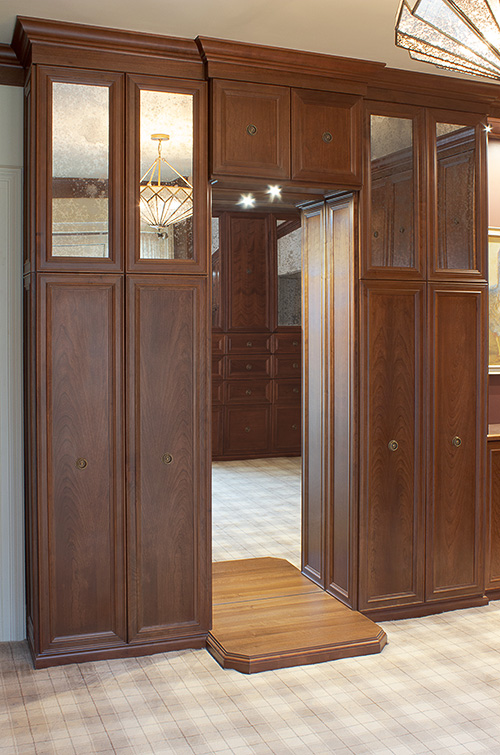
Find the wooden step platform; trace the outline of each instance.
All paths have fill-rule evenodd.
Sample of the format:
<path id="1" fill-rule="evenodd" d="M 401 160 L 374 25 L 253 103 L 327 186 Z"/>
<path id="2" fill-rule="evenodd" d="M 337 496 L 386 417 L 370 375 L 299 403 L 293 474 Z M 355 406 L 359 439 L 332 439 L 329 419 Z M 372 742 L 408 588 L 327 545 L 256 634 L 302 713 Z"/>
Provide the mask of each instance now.
<path id="1" fill-rule="evenodd" d="M 359 613 L 348 608 L 315 585 L 286 560 L 274 558 L 258 558 L 213 563 L 213 630 L 208 634 L 207 648 L 223 668 L 229 668 L 248 673 L 314 663 L 380 652 L 387 641 L 386 633 L 372 621 Z"/>

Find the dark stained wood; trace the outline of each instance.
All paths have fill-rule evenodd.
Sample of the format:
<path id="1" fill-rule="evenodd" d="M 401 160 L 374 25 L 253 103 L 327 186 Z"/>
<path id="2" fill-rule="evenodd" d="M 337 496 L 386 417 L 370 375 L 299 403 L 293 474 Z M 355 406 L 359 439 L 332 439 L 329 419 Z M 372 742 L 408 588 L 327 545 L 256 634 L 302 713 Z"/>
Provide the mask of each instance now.
<path id="1" fill-rule="evenodd" d="M 275 391 L 275 395 L 274 397 L 275 403 L 300 403 L 301 397 L 301 380 L 274 380 Z"/>
<path id="2" fill-rule="evenodd" d="M 227 81 L 214 80 L 212 84 L 213 110 L 213 120 L 212 125 L 213 145 L 211 174 L 216 175 L 241 175 L 271 179 L 290 178 L 290 93 L 289 88 Z"/>
<path id="3" fill-rule="evenodd" d="M 301 349 L 301 343 L 300 332 L 291 333 L 287 332 L 277 332 L 274 336 L 274 351 L 278 354 L 291 352 L 300 355 Z"/>
<path id="4" fill-rule="evenodd" d="M 216 457 L 222 454 L 223 446 L 223 411 L 222 407 L 214 405 L 212 411 L 212 456 Z"/>
<path id="5" fill-rule="evenodd" d="M 292 89 L 291 105 L 292 109 L 292 179 L 317 183 L 336 184 L 343 188 L 361 184 L 361 115 L 362 99 L 353 95 L 338 95 L 310 90 Z"/>
<path id="6" fill-rule="evenodd" d="M 210 586 L 208 582 L 210 555 L 208 519 L 208 449 L 205 440 L 208 428 L 208 314 L 207 278 L 150 276 L 129 276 L 127 296 L 129 338 L 128 363 L 129 386 L 128 401 L 128 426 L 129 503 L 128 512 L 129 593 L 129 642 L 148 642 L 199 634 L 209 627 Z"/>
<path id="7" fill-rule="evenodd" d="M 121 452 L 123 395 L 121 319 L 122 315 L 122 282 L 117 276 L 48 275 L 41 277 L 38 283 L 38 429 L 38 511 L 31 525 L 37 527 L 35 556 L 39 587 L 37 662 L 42 658 L 55 660 L 60 654 L 118 646 L 126 642 L 123 461 Z"/>
<path id="8" fill-rule="evenodd" d="M 271 419 L 270 408 L 266 406 L 255 405 L 251 407 L 240 406 L 236 407 L 227 407 L 225 411 L 226 423 L 224 430 L 224 444 L 223 449 L 224 455 L 231 455 L 235 453 L 246 452 L 246 456 L 258 456 L 268 451 L 271 443 Z"/>
<path id="9" fill-rule="evenodd" d="M 300 378 L 301 374 L 301 360 L 300 355 L 287 356 L 281 355 L 275 357 L 275 375 L 279 378 Z"/>
<path id="10" fill-rule="evenodd" d="M 427 565 L 426 587 L 427 600 L 438 600 L 483 594 L 484 580 L 483 510 L 484 506 L 484 445 L 486 437 L 485 386 L 487 374 L 484 349 L 486 290 L 483 286 L 463 286 L 448 284 L 432 284 L 429 289 L 429 365 L 431 372 L 429 406 L 429 451 L 427 497 Z M 462 443 L 457 447 L 452 443 L 456 436 Z"/>
<path id="11" fill-rule="evenodd" d="M 254 356 L 253 354 L 243 358 L 241 357 L 226 357 L 226 376 L 229 378 L 241 378 L 248 379 L 249 376 L 261 378 L 270 377 L 272 372 L 272 357 L 268 356 Z"/>
<path id="12" fill-rule="evenodd" d="M 227 404 L 234 404 L 249 403 L 253 404 L 260 403 L 271 403 L 273 399 L 273 382 L 264 380 L 254 380 L 236 381 L 227 381 Z"/>
<path id="13" fill-rule="evenodd" d="M 488 439 L 487 446 L 488 459 L 487 470 L 487 488 L 486 551 L 486 594 L 500 590 L 500 441 Z"/>
<path id="14" fill-rule="evenodd" d="M 23 86 L 25 81 L 25 72 L 20 64 L 14 51 L 9 45 L 4 44 L 0 44 L 0 85 L 19 86 Z"/>
<path id="15" fill-rule="evenodd" d="M 325 593 L 304 577 L 289 563 L 280 559 L 267 558 L 214 563 L 214 624 L 207 641 L 208 650 L 224 668 L 233 668 L 244 673 L 252 673 L 267 670 L 380 652 L 386 643 L 386 635 L 377 625 Z"/>
<path id="16" fill-rule="evenodd" d="M 271 348 L 271 338 L 267 335 L 246 333 L 244 334 L 229 333 L 227 337 L 227 349 L 228 353 L 241 353 L 250 354 L 255 353 L 270 352 Z"/>
<path id="17" fill-rule="evenodd" d="M 451 599 L 447 598 L 440 600 L 396 606 L 388 606 L 378 609 L 364 609 L 360 612 L 375 621 L 389 621 L 393 620 L 417 618 L 441 613 L 447 611 L 461 610 L 467 608 L 486 606 L 490 600 L 483 594 L 482 596 L 472 596 L 461 598 Z"/>
<path id="18" fill-rule="evenodd" d="M 361 388 L 360 459 L 360 549 L 359 610 L 422 602 L 424 597 L 424 546 L 422 481 L 423 477 L 423 391 L 425 283 L 374 282 L 361 284 Z M 397 441 L 397 449 L 388 448 L 391 441 Z"/>
<path id="19" fill-rule="evenodd" d="M 295 451 L 301 444 L 301 410 L 300 405 L 289 407 L 275 406 L 273 410 L 273 445 L 276 451 Z"/>

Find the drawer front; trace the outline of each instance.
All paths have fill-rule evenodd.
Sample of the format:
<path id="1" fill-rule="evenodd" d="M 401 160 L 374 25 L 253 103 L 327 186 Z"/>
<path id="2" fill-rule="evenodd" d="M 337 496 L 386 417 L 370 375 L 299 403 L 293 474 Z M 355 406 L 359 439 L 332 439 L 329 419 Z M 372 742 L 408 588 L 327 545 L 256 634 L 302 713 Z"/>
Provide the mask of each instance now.
<path id="1" fill-rule="evenodd" d="M 221 378 L 216 377 L 212 379 L 212 405 L 220 405 L 224 403 L 223 392 L 224 384 Z"/>
<path id="2" fill-rule="evenodd" d="M 227 377 L 230 378 L 269 377 L 271 376 L 271 357 L 241 358 L 229 357 L 227 360 Z"/>
<path id="3" fill-rule="evenodd" d="M 212 410 L 212 456 L 221 456 L 223 451 L 222 440 L 223 435 L 222 431 L 223 413 L 223 407 L 219 407 Z"/>
<path id="4" fill-rule="evenodd" d="M 223 355 L 225 350 L 225 335 L 220 335 L 212 334 L 212 354 L 215 356 L 219 355 Z"/>
<path id="5" fill-rule="evenodd" d="M 297 380 L 281 380 L 279 381 L 275 381 L 275 399 L 276 403 L 285 404 L 300 404 L 301 400 L 301 382 Z"/>
<path id="6" fill-rule="evenodd" d="M 238 334 L 236 335 L 229 335 L 228 337 L 227 345 L 228 353 L 242 353 L 249 354 L 254 353 L 270 352 L 270 337 L 260 334 L 255 335 L 251 334 Z"/>
<path id="7" fill-rule="evenodd" d="M 272 403 L 272 382 L 262 380 L 246 381 L 241 380 L 227 383 L 227 404 L 256 403 Z"/>
<path id="8" fill-rule="evenodd" d="M 212 357 L 212 376 L 217 378 L 217 376 L 222 378 L 224 374 L 223 370 L 224 364 L 224 359 L 220 357 Z"/>
<path id="9" fill-rule="evenodd" d="M 274 339 L 274 351 L 277 353 L 296 353 L 300 354 L 301 350 L 301 333 L 295 333 L 293 334 L 275 334 Z"/>
<path id="10" fill-rule="evenodd" d="M 299 355 L 289 356 L 290 357 L 280 356 L 276 358 L 276 376 L 279 378 L 300 378 L 301 374 L 301 360 Z"/>
<path id="11" fill-rule="evenodd" d="M 263 452 L 269 449 L 271 408 L 267 407 L 240 408 L 232 407 L 226 409 L 226 428 L 224 450 L 226 454 L 244 451 L 253 452 Z"/>
<path id="12" fill-rule="evenodd" d="M 301 412 L 300 407 L 294 408 L 274 407 L 274 445 L 276 449 L 286 451 L 295 451 L 300 452 L 301 444 Z"/>

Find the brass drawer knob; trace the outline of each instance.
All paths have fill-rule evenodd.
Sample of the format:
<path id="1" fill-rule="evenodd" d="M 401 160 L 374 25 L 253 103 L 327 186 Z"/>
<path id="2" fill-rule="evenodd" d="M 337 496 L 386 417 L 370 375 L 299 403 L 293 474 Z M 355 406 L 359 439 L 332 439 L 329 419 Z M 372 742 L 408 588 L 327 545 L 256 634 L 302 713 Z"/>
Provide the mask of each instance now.
<path id="1" fill-rule="evenodd" d="M 252 370 L 252 364 L 246 364 L 246 370 L 248 371 Z"/>
<path id="2" fill-rule="evenodd" d="M 389 440 L 388 446 L 389 450 L 394 451 L 395 451 L 398 449 L 399 445 L 397 441 L 395 440 L 391 440 L 390 442 Z"/>
<path id="3" fill-rule="evenodd" d="M 333 136 L 331 132 L 327 131 L 325 131 L 322 135 L 322 140 L 327 144 L 332 142 L 333 140 Z"/>
<path id="4" fill-rule="evenodd" d="M 253 342 L 251 341 L 247 341 L 246 344 L 247 347 L 251 347 L 253 346 Z"/>
<path id="5" fill-rule="evenodd" d="M 245 392 L 248 396 L 252 395 L 252 391 L 251 389 L 247 389 Z"/>
<path id="6" fill-rule="evenodd" d="M 77 458 L 75 464 L 76 468 L 80 469 L 81 470 L 85 469 L 88 465 L 88 461 L 84 458 Z"/>
<path id="7" fill-rule="evenodd" d="M 248 433 L 251 431 L 251 428 L 248 426 L 245 427 L 245 432 Z"/>
<path id="8" fill-rule="evenodd" d="M 162 462 L 166 465 L 172 463 L 173 459 L 172 455 L 168 453 L 164 453 L 162 457 Z"/>
<path id="9" fill-rule="evenodd" d="M 292 424 L 291 427 L 292 430 L 296 430 L 298 429 L 298 425 L 296 424 Z"/>
<path id="10" fill-rule="evenodd" d="M 295 340 L 292 343 L 293 346 L 298 346 L 299 344 L 299 342 Z"/>
<path id="11" fill-rule="evenodd" d="M 458 448 L 462 445 L 462 441 L 460 437 L 459 436 L 455 436 L 452 440 L 453 447 L 454 446 Z"/>
<path id="12" fill-rule="evenodd" d="M 299 363 L 294 362 L 293 364 L 293 368 L 296 369 L 300 368 L 299 367 Z"/>
<path id="13" fill-rule="evenodd" d="M 298 394 L 299 392 L 299 388 L 295 387 L 292 389 L 293 393 Z"/>
<path id="14" fill-rule="evenodd" d="M 253 136 L 257 133 L 258 129 L 257 128 L 254 124 L 248 124 L 246 128 L 246 131 L 248 135 Z"/>

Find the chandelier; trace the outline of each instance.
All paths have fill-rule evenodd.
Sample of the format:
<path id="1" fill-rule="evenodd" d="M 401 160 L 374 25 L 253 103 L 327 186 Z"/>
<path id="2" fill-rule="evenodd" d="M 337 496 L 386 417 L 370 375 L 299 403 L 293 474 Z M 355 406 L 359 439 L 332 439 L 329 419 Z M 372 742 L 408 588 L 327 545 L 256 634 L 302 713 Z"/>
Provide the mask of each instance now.
<path id="1" fill-rule="evenodd" d="M 152 134 L 151 139 L 158 142 L 158 155 L 154 162 L 141 179 L 140 184 L 140 209 L 144 222 L 156 230 L 160 238 L 166 238 L 168 226 L 192 216 L 193 212 L 193 187 L 162 155 L 162 142 L 169 140 L 169 136 L 165 134 Z M 162 182 L 162 168 L 163 164 L 176 174 L 177 178 L 170 182 Z"/>
<path id="2" fill-rule="evenodd" d="M 396 27 L 396 45 L 407 49 L 413 59 L 430 63 L 442 68 L 496 79 L 500 79 L 500 0 L 418 0 L 411 11 L 407 1 L 403 0 L 400 7 Z"/>

